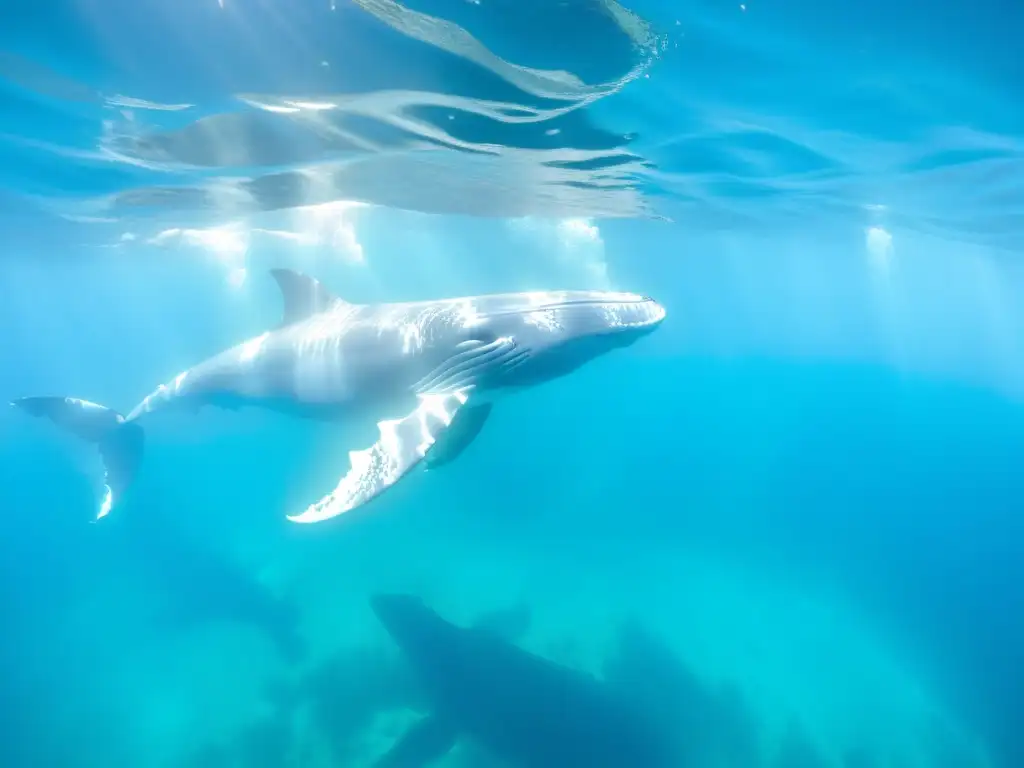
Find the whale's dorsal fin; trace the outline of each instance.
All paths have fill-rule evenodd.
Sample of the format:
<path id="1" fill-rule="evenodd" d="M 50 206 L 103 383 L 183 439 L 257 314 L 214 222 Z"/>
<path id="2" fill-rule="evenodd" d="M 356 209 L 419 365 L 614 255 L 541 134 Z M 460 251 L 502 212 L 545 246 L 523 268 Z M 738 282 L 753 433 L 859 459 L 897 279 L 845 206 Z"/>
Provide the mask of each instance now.
<path id="1" fill-rule="evenodd" d="M 271 269 L 271 274 L 277 283 L 281 292 L 284 306 L 281 327 L 306 319 L 316 314 L 346 303 L 341 299 L 335 296 L 316 279 L 292 270 L 281 268 Z"/>

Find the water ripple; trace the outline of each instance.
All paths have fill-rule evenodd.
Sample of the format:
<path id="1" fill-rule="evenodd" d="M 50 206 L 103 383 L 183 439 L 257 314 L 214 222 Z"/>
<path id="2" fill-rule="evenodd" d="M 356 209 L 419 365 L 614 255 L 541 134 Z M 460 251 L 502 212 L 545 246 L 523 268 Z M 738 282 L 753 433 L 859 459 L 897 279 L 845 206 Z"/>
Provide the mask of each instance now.
<path id="1" fill-rule="evenodd" d="M 298 0 L 285 10 L 265 0 L 230 0 L 174 10 L 153 0 L 113 0 L 83 22 L 112 65 L 105 71 L 89 51 L 63 42 L 74 54 L 45 56 L 18 43 L 18 28 L 0 38 L 0 187 L 81 222 L 171 216 L 175 226 L 203 226 L 270 211 L 344 200 L 424 212 L 494 217 L 660 217 L 695 227 L 792 226 L 833 217 L 856 226 L 891 224 L 1007 248 L 1024 248 L 1024 192 L 1018 183 L 1024 154 L 1024 120 L 994 68 L 989 79 L 944 65 L 940 48 L 910 52 L 869 22 L 882 8 L 866 7 L 862 25 L 793 3 L 774 9 L 699 3 L 673 19 L 668 8 L 650 2 L 646 20 L 613 0 L 575 0 L 554 4 L 530 0 Z M 952 45 L 949 26 L 934 29 L 936 45 Z M 85 84 L 65 72 L 92 73 Z"/>
<path id="2" fill-rule="evenodd" d="M 379 28 L 372 33 L 389 44 L 365 57 L 357 55 L 338 63 L 322 60 L 325 71 L 341 65 L 367 67 L 369 77 L 342 92 L 237 92 L 212 111 L 184 100 L 165 103 L 120 93 L 105 97 L 11 53 L 0 61 L 0 73 L 30 96 L 23 109 L 34 110 L 38 96 L 89 103 L 103 111 L 98 138 L 91 147 L 10 131 L 1 134 L 10 154 L 22 155 L 5 181 L 10 186 L 38 194 L 67 216 L 99 218 L 144 215 L 160 209 L 205 214 L 212 219 L 344 199 L 426 212 L 497 216 L 646 215 L 650 212 L 635 184 L 646 163 L 625 149 L 629 136 L 599 128 L 590 118 L 585 108 L 615 93 L 647 70 L 661 45 L 647 24 L 612 0 L 592 0 L 575 5 L 592 12 L 586 28 L 627 68 L 605 82 L 589 83 L 565 69 L 543 69 L 505 60 L 458 24 L 388 0 L 355 0 L 355 7 L 402 38 L 383 37 Z M 424 45 L 431 51 L 433 69 L 451 75 L 431 89 L 387 87 L 408 79 L 409 67 L 391 78 L 381 77 L 382 61 L 422 60 Z M 104 166 L 115 171 L 107 189 L 68 182 L 59 171 L 48 185 L 38 167 L 49 162 L 39 154 L 97 170 L 95 182 L 102 181 Z M 366 47 L 366 18 L 356 32 L 339 34 L 339 50 L 347 39 Z M 339 9 L 334 3 L 318 15 L 322 22 Z M 515 7 L 497 10 L 514 18 Z M 352 8 L 337 14 L 353 19 Z"/>

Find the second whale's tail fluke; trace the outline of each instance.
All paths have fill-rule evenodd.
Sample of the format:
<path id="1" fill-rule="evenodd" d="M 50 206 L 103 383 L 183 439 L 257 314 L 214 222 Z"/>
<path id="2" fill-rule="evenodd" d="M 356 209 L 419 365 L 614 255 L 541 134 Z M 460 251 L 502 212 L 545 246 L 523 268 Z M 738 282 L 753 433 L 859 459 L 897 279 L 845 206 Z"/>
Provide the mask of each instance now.
<path id="1" fill-rule="evenodd" d="M 12 405 L 38 417 L 47 417 L 63 429 L 97 446 L 102 457 L 105 469 L 105 488 L 96 519 L 104 518 L 119 500 L 134 478 L 143 454 L 144 436 L 142 428 L 132 421 L 128 421 L 119 413 L 104 406 L 77 398 L 63 397 L 27 397 L 12 401 Z"/>

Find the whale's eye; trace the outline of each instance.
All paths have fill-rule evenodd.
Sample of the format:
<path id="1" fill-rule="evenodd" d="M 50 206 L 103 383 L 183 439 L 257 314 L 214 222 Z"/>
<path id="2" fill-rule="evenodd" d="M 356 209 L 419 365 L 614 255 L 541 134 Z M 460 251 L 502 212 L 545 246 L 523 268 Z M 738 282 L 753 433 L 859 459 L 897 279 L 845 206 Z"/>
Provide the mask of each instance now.
<path id="1" fill-rule="evenodd" d="M 473 330 L 473 339 L 484 344 L 490 344 L 497 340 L 496 332 L 488 328 L 482 327 Z"/>

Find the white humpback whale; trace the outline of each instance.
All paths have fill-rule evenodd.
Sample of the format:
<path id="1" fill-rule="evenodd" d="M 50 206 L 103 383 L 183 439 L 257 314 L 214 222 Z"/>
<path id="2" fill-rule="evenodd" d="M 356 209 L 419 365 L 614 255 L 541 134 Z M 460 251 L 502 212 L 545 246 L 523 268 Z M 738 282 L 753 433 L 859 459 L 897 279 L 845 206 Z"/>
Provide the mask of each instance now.
<path id="1" fill-rule="evenodd" d="M 592 359 L 652 332 L 665 318 L 665 309 L 652 299 L 637 294 L 603 291 L 524 292 L 416 302 L 362 305 L 338 299 L 314 278 L 287 269 L 272 269 L 285 305 L 281 325 L 209 358 L 158 387 L 125 416 L 97 403 L 70 397 L 25 397 L 11 403 L 33 415 L 44 416 L 98 447 L 105 465 L 105 487 L 97 519 L 109 514 L 131 482 L 141 460 L 144 438 L 140 423 L 147 414 L 174 407 L 255 405 L 299 416 L 353 422 L 369 418 L 375 426 L 373 445 L 349 452 L 350 465 L 335 489 L 289 520 L 302 523 L 320 522 L 358 507 L 386 490 L 422 461 L 432 468 L 455 459 L 482 429 L 496 397 L 516 389 L 533 386 L 566 375 Z"/>

